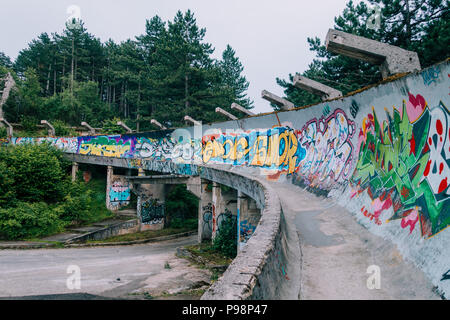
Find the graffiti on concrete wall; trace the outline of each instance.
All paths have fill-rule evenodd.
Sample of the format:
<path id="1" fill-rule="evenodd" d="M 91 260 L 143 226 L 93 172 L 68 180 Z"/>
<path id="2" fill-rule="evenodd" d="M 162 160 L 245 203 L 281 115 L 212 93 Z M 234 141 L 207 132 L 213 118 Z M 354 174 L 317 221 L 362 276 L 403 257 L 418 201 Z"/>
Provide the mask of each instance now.
<path id="1" fill-rule="evenodd" d="M 78 153 L 82 155 L 103 156 L 109 157 L 113 157 L 130 158 L 134 156 L 135 146 L 135 138 L 125 135 L 114 135 L 110 136 L 95 136 L 79 137 L 78 146 Z"/>
<path id="2" fill-rule="evenodd" d="M 114 176 L 110 187 L 109 194 L 109 198 L 110 208 L 113 210 L 117 210 L 125 206 L 129 205 L 131 198 L 131 192 L 129 182 L 124 178 L 118 176 Z"/>
<path id="3" fill-rule="evenodd" d="M 61 137 L 45 137 L 39 138 L 19 137 L 15 138 L 15 137 L 11 139 L 11 143 L 15 145 L 26 144 L 40 144 L 47 143 L 54 146 L 59 149 L 63 150 L 64 152 L 71 153 L 77 153 L 78 145 L 78 138 L 74 137 L 69 138 Z"/>
<path id="4" fill-rule="evenodd" d="M 353 121 L 349 120 L 343 110 L 337 109 L 331 115 L 326 118 L 316 119 L 310 120 L 301 130 L 297 131 L 299 145 L 306 150 L 304 158 L 300 162 L 299 167 L 297 171 L 302 179 L 312 186 L 326 186 L 333 182 L 343 182 L 347 180 L 352 162 L 352 154 L 353 146 L 351 140 L 355 131 L 355 126 Z"/>
<path id="5" fill-rule="evenodd" d="M 421 73 L 423 80 L 425 85 L 429 86 L 430 84 L 434 82 L 436 83 L 438 78 L 439 78 L 440 72 L 440 71 L 439 67 L 435 66 L 432 66 Z"/>
<path id="6" fill-rule="evenodd" d="M 164 204 L 160 203 L 159 203 L 157 199 L 149 199 L 145 201 L 144 201 L 141 206 L 141 219 L 142 223 L 147 224 L 153 225 L 154 224 L 160 224 L 164 223 L 164 216 L 165 218 L 164 212 L 165 212 L 164 208 Z"/>
<path id="7" fill-rule="evenodd" d="M 449 184 L 450 180 L 450 117 L 448 109 L 442 104 L 433 108 L 429 108 L 423 96 L 409 94 L 409 101 L 403 103 L 403 107 L 399 109 L 394 108 L 392 114 L 386 111 L 387 120 L 380 123 L 374 110 L 363 121 L 359 136 L 359 156 L 355 171 L 351 180 L 352 184 L 351 193 L 352 198 L 366 191 L 372 200 L 371 208 L 362 208 L 362 213 L 378 224 L 382 223 L 380 216 L 384 212 L 388 212 L 392 208 L 394 214 L 386 221 L 399 220 L 401 227 L 411 232 L 419 226 L 422 237 L 431 237 L 446 228 L 450 222 Z"/>
<path id="8" fill-rule="evenodd" d="M 174 144 L 169 137 L 165 137 L 158 139 L 147 137 L 136 137 L 136 152 L 135 156 L 143 158 L 151 158 L 157 160 L 163 160 L 171 158 L 171 153 L 174 147 Z"/>
<path id="9" fill-rule="evenodd" d="M 256 226 L 251 224 L 249 221 L 250 220 L 245 219 L 247 220 L 240 221 L 240 225 L 239 240 L 240 243 L 246 243 L 250 238 L 256 229 Z"/>
<path id="10" fill-rule="evenodd" d="M 253 130 L 239 134 L 222 134 L 206 136 L 203 137 L 203 162 L 207 164 L 210 163 L 222 163 L 252 166 L 291 173 L 297 168 L 300 162 L 305 156 L 305 150 L 299 146 L 297 138 L 293 130 L 287 127 L 274 127 L 276 128 L 261 130 Z"/>
<path id="11" fill-rule="evenodd" d="M 213 204 L 209 203 L 207 205 L 202 207 L 202 235 L 203 239 L 211 239 L 212 235 L 212 217 L 213 215 L 212 210 L 212 205 Z"/>

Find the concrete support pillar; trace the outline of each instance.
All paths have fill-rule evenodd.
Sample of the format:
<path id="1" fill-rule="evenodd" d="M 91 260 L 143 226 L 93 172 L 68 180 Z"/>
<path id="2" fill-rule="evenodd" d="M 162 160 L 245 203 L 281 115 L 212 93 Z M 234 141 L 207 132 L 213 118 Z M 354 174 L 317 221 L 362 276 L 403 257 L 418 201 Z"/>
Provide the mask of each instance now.
<path id="1" fill-rule="evenodd" d="M 123 128 L 128 132 L 126 133 L 131 133 L 133 132 L 132 129 L 127 126 L 124 122 L 120 121 L 116 123 L 118 124 L 117 125 L 122 127 Z"/>
<path id="2" fill-rule="evenodd" d="M 238 120 L 238 118 L 230 113 L 219 107 L 218 106 L 215 110 L 216 113 L 219 113 L 223 115 L 232 120 Z"/>
<path id="3" fill-rule="evenodd" d="M 221 213 L 225 212 L 225 204 L 223 200 L 221 188 L 220 184 L 213 182 L 212 191 L 212 240 L 214 240 L 217 234 L 218 226 L 218 217 Z"/>
<path id="4" fill-rule="evenodd" d="M 187 115 L 184 117 L 184 121 L 187 122 L 188 122 L 196 126 L 201 126 L 201 122 L 198 121 L 193 119 L 193 118 Z"/>
<path id="5" fill-rule="evenodd" d="M 13 128 L 11 124 L 5 119 L 0 116 L 0 127 L 4 126 L 2 125 L 6 126 L 7 134 L 8 141 L 9 139 L 10 141 L 13 135 Z"/>
<path id="6" fill-rule="evenodd" d="M 79 167 L 78 163 L 74 162 L 73 161 L 72 168 L 72 179 L 73 183 L 76 179 L 76 178 L 78 171 Z"/>
<path id="7" fill-rule="evenodd" d="M 403 49 L 402 48 L 352 34 L 330 29 L 327 35 L 325 44 L 328 51 L 358 59 L 374 64 L 379 65 L 383 78 L 400 73 L 413 72 L 421 69 L 419 58 L 417 53 Z"/>
<path id="8" fill-rule="evenodd" d="M 171 186 L 163 184 L 148 184 L 146 185 L 140 185 L 138 191 L 138 206 L 137 210 L 139 219 L 140 226 L 139 231 L 153 230 L 160 230 L 164 228 L 166 216 L 165 215 L 165 203 L 166 195 L 170 192 Z"/>
<path id="9" fill-rule="evenodd" d="M 247 115 L 251 116 L 255 115 L 254 113 L 243 107 L 236 103 L 232 103 L 231 108 L 232 109 L 237 110 Z"/>
<path id="10" fill-rule="evenodd" d="M 245 245 L 251 236 L 254 232 L 259 221 L 261 216 L 260 210 L 256 207 L 256 202 L 242 193 L 238 191 L 238 201 L 237 205 L 238 211 L 238 251 L 242 249 Z"/>
<path id="11" fill-rule="evenodd" d="M 107 171 L 106 190 L 106 207 L 109 209 L 111 209 L 110 196 L 110 192 L 112 184 L 113 174 L 113 167 L 111 166 L 107 166 Z"/>
<path id="12" fill-rule="evenodd" d="M 295 108 L 295 105 L 291 102 L 276 95 L 265 90 L 263 90 L 261 94 L 263 99 L 264 99 L 278 106 L 283 110 L 290 110 Z"/>
<path id="13" fill-rule="evenodd" d="M 168 129 L 159 122 L 155 119 L 151 119 L 151 124 L 152 124 L 158 127 L 163 130 L 164 130 Z"/>
<path id="14" fill-rule="evenodd" d="M 47 125 L 48 131 L 48 135 L 52 137 L 56 136 L 55 129 L 47 120 L 41 120 L 41 124 L 45 125 L 46 127 Z"/>
<path id="15" fill-rule="evenodd" d="M 305 90 L 313 94 L 321 97 L 322 101 L 324 101 L 335 98 L 342 97 L 342 92 L 318 82 L 302 76 L 298 74 L 294 78 L 294 86 L 300 89 Z"/>
<path id="16" fill-rule="evenodd" d="M 198 242 L 200 243 L 204 240 L 212 240 L 212 218 L 213 214 L 212 207 L 212 192 L 208 188 L 209 182 L 207 180 L 201 179 L 201 191 L 199 199 L 198 212 Z"/>
<path id="17" fill-rule="evenodd" d="M 95 135 L 96 131 L 95 132 L 95 128 L 91 127 L 87 122 L 81 122 L 81 126 L 85 127 L 87 128 L 90 135 Z"/>

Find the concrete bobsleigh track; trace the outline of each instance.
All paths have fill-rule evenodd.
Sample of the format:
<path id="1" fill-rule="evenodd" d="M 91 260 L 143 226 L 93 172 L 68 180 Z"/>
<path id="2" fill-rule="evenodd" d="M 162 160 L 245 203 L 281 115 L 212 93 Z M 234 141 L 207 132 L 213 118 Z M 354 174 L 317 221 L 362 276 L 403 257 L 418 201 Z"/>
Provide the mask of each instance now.
<path id="1" fill-rule="evenodd" d="M 261 211 L 261 218 L 253 234 L 223 276 L 204 294 L 203 299 L 297 299 L 301 291 L 303 264 L 299 242 L 303 232 L 294 226 L 295 217 L 286 213 L 296 211 L 295 195 L 299 197 L 298 205 L 304 205 L 309 191 L 312 204 L 319 195 L 323 204 L 327 203 L 352 213 L 353 217 L 367 231 L 367 242 L 376 235 L 381 241 L 392 244 L 403 258 L 421 271 L 442 296 L 450 296 L 450 206 L 450 113 L 450 69 L 448 60 L 424 70 L 388 79 L 379 84 L 350 95 L 323 102 L 312 106 L 248 117 L 242 119 L 172 130 L 110 136 L 87 136 L 68 138 L 12 138 L 12 144 L 49 142 L 64 150 L 72 162 L 85 163 L 193 176 L 229 186 L 255 200 Z M 326 210 L 323 205 L 321 219 L 339 219 L 339 211 Z M 332 260 L 339 258 L 337 252 L 330 249 L 322 251 Z M 388 245 L 380 245 L 378 254 L 382 256 Z M 286 205 L 286 194 L 290 194 L 290 209 Z M 417 275 L 415 285 L 422 286 L 422 280 Z M 303 215 L 302 227 L 310 223 Z M 351 227 L 347 232 L 362 232 Z M 364 253 L 350 251 L 349 256 Z M 343 216 L 341 221 L 351 221 Z M 322 243 L 329 240 L 317 238 Z"/>

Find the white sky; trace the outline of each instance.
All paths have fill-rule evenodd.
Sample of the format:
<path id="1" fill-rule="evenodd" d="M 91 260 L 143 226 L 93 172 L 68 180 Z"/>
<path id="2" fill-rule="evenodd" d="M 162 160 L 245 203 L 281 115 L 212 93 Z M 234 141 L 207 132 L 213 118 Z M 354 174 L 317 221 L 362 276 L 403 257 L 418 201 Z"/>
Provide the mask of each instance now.
<path id="1" fill-rule="evenodd" d="M 289 73 L 303 72 L 314 57 L 314 53 L 310 51 L 307 42 L 307 37 L 318 37 L 324 41 L 328 29 L 334 27 L 334 17 L 342 13 L 347 0 L 221 0 L 63 0 L 2 0 L 0 7 L 0 49 L 14 60 L 21 49 L 26 48 L 28 43 L 42 33 L 62 32 L 65 22 L 69 16 L 66 9 L 71 5 L 78 5 L 81 10 L 81 17 L 90 33 L 104 41 L 110 38 L 118 43 L 141 34 L 145 31 L 145 20 L 158 14 L 164 21 L 172 20 L 177 11 L 191 9 L 195 14 L 198 26 L 207 29 L 205 40 L 216 48 L 214 55 L 218 59 L 228 43 L 234 48 L 244 67 L 244 74 L 251 83 L 247 94 L 255 101 L 255 113 L 272 111 L 269 103 L 261 98 L 261 91 L 265 89 L 282 97 L 284 91 L 276 83 L 276 77 L 287 79 Z"/>

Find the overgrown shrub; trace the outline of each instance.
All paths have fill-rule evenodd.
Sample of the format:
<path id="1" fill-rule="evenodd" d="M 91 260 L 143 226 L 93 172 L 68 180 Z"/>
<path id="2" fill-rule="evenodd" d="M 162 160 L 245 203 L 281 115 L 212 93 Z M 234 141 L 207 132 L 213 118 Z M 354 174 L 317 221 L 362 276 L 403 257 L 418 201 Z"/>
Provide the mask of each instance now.
<path id="1" fill-rule="evenodd" d="M 92 196 L 93 192 L 87 188 L 83 182 L 75 182 L 70 185 L 70 189 L 67 195 L 66 195 L 62 204 L 62 213 L 59 217 L 64 221 L 72 223 L 82 223 L 90 220 L 92 214 L 91 210 L 93 206 L 93 198 Z"/>
<path id="2" fill-rule="evenodd" d="M 0 178 L 0 188 L 3 189 L 7 188 L 14 193 L 14 198 L 20 201 L 55 203 L 63 199 L 67 191 L 69 181 L 65 170 L 68 163 L 64 160 L 61 152 L 46 144 L 40 145 L 35 145 L 27 144 L 0 149 L 0 161 L 4 163 L 8 169 L 8 173 L 14 180 L 14 184 L 3 184 Z"/>
<path id="3" fill-rule="evenodd" d="M 35 145 L 23 145 L 0 148 L 0 238 L 12 240 L 26 238 L 43 236 L 62 231 L 69 224 L 78 224 L 97 221 L 108 216 L 111 212 L 106 209 L 104 198 L 98 202 L 89 187 L 84 181 L 72 182 L 68 173 L 70 163 L 65 159 L 62 152 L 47 144 Z M 104 183 L 101 188 L 104 195 Z"/>
<path id="4" fill-rule="evenodd" d="M 65 223 L 58 218 L 62 212 L 62 207 L 53 207 L 43 202 L 32 203 L 18 202 L 17 206 L 4 209 L 0 208 L 0 238 L 11 240 L 38 237 L 47 235 L 62 231 L 64 229 Z"/>
<path id="5" fill-rule="evenodd" d="M 76 136 L 76 133 L 69 125 L 64 122 L 60 120 L 55 120 L 51 122 L 55 130 L 55 135 L 58 137 Z"/>
<path id="6" fill-rule="evenodd" d="M 8 138 L 7 135 L 7 131 L 5 127 L 0 127 L 0 139 L 3 139 Z"/>
<path id="7" fill-rule="evenodd" d="M 227 215 L 225 219 L 221 223 L 219 231 L 216 237 L 213 242 L 212 248 L 216 251 L 220 253 L 229 258 L 234 258 L 237 254 L 237 217 L 232 215 Z"/>

